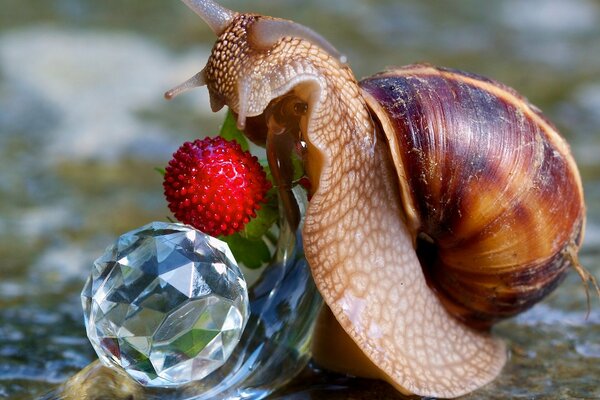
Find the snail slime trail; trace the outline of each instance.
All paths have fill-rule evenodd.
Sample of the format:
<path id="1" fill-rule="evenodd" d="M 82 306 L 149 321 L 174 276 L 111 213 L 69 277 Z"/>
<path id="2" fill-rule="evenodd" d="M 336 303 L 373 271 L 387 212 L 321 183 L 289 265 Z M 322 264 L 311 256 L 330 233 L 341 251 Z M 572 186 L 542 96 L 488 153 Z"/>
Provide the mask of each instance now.
<path id="1" fill-rule="evenodd" d="M 300 218 L 290 188 L 293 177 L 292 157 L 306 144 L 300 155 L 313 189 L 302 232 L 305 252 L 315 283 L 328 306 L 315 333 L 316 352 L 337 346 L 337 354 L 352 353 L 363 357 L 367 366 L 357 374 L 385 380 L 403 393 L 449 398 L 471 392 L 496 379 L 507 359 L 503 341 L 490 335 L 489 326 L 531 307 L 554 289 L 572 267 L 578 268 L 577 256 L 586 216 L 580 175 L 565 141 L 542 113 L 514 90 L 491 79 L 469 73 L 423 64 L 392 68 L 357 82 L 349 66 L 331 44 L 312 30 L 289 20 L 227 10 L 210 0 L 185 0 L 211 27 L 218 37 L 204 70 L 169 94 L 206 84 L 214 111 L 228 105 L 250 139 L 265 146 L 288 222 L 296 227 Z M 316 353 L 321 365 L 338 371 L 358 373 L 332 357 Z M 382 136 L 374 141 L 376 128 Z"/>

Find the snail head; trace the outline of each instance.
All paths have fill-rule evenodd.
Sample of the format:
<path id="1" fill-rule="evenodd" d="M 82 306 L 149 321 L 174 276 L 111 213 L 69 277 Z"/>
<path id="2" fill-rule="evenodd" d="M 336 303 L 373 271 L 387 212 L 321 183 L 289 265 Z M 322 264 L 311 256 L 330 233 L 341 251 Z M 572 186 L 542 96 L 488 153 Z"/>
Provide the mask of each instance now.
<path id="1" fill-rule="evenodd" d="M 218 111 L 226 104 L 236 113 L 238 126 L 242 130 L 246 124 L 246 118 L 262 114 L 272 100 L 288 93 L 300 82 L 307 82 L 302 76 L 305 67 L 290 57 L 296 47 L 303 41 L 316 45 L 341 63 L 345 61 L 333 46 L 313 30 L 291 21 L 252 14 L 238 13 L 227 9 L 210 0 L 181 0 L 204 20 L 218 37 L 207 63 L 202 70 L 182 84 L 166 92 L 165 97 L 170 99 L 183 92 L 193 88 L 206 85 L 209 91 L 212 111 Z M 314 91 L 306 90 L 307 96 Z"/>

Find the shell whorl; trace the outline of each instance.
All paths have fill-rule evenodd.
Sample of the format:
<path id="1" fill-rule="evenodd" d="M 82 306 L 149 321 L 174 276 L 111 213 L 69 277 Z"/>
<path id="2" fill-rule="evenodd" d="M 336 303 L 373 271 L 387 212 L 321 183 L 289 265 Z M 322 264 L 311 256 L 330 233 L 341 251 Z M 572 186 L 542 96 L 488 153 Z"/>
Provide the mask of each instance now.
<path id="1" fill-rule="evenodd" d="M 413 231 L 420 258 L 429 283 L 451 313 L 475 327 L 486 328 L 499 319 L 509 317 L 531 306 L 551 291 L 563 278 L 570 265 L 568 248 L 580 244 L 584 222 L 583 194 L 580 179 L 566 143 L 539 112 L 511 89 L 488 79 L 460 72 L 423 65 L 414 65 L 388 71 L 363 80 L 361 86 L 371 107 L 389 139 L 400 182 L 407 222 Z"/>

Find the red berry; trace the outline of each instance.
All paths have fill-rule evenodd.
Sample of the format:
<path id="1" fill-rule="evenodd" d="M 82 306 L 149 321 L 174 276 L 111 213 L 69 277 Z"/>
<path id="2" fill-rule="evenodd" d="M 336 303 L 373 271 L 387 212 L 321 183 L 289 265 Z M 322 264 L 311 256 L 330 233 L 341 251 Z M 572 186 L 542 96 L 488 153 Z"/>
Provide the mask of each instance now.
<path id="1" fill-rule="evenodd" d="M 271 185 L 256 157 L 241 149 L 240 145 L 233 141 L 228 141 L 220 137 L 185 142 L 174 154 L 166 169 L 163 184 L 165 195 L 170 209 L 178 220 L 194 227 L 212 236 L 228 235 L 241 230 L 254 217 Z"/>

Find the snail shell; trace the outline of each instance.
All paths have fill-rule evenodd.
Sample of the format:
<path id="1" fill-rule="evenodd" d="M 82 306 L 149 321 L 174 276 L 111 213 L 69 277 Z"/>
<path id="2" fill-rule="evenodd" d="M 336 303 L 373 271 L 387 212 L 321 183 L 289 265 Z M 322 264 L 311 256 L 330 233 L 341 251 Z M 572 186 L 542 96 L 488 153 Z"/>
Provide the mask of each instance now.
<path id="1" fill-rule="evenodd" d="M 532 306 L 556 287 L 571 266 L 570 251 L 580 246 L 585 214 L 581 181 L 567 144 L 540 112 L 512 89 L 492 80 L 463 72 L 425 65 L 411 65 L 384 72 L 364 80 L 360 84 L 369 105 L 387 136 L 400 183 L 405 216 L 417 242 L 417 249 L 428 281 L 453 315 L 476 327 L 487 327 L 498 320 L 512 316 Z"/>
<path id="2" fill-rule="evenodd" d="M 421 65 L 390 70 L 358 83 L 335 49 L 315 32 L 292 22 L 253 14 L 237 14 L 209 0 L 183 0 L 209 24 L 218 37 L 206 67 L 188 81 L 166 93 L 169 98 L 189 88 L 206 84 L 214 111 L 226 105 L 237 115 L 238 123 L 254 141 L 266 143 L 270 165 L 277 167 L 293 147 L 285 141 L 297 141 L 305 147 L 304 167 L 311 182 L 312 199 L 306 211 L 303 230 L 305 254 L 317 286 L 332 314 L 316 328 L 314 349 L 336 349 L 339 360 L 316 353 L 315 357 L 327 367 L 388 381 L 401 392 L 440 397 L 454 397 L 473 391 L 497 377 L 507 358 L 505 345 L 486 330 L 492 323 L 527 308 L 555 287 L 575 260 L 585 219 L 581 181 L 566 144 L 540 113 L 512 90 L 492 81 L 464 73 Z M 284 171 L 277 171 L 279 188 L 290 186 Z M 350 354 L 365 358 L 355 363 L 342 361 Z"/>

